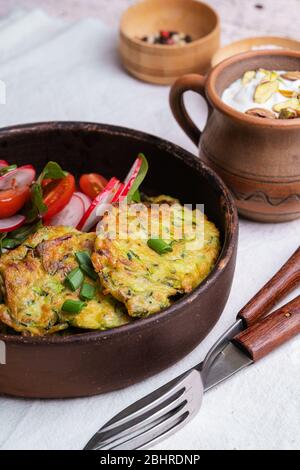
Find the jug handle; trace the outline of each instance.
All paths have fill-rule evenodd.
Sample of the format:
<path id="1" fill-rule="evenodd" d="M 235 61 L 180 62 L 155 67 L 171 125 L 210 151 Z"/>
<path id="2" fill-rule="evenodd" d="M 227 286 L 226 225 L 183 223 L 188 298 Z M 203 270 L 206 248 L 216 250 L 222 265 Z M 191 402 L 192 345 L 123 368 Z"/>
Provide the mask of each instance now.
<path id="1" fill-rule="evenodd" d="M 206 79 L 204 76 L 197 74 L 188 74 L 177 79 L 171 87 L 169 99 L 172 112 L 178 124 L 198 148 L 200 138 L 202 133 L 191 118 L 188 113 L 183 100 L 184 93 L 188 91 L 193 91 L 201 95 L 205 100 L 208 106 L 209 115 L 211 114 L 212 108 L 206 97 L 205 86 Z"/>

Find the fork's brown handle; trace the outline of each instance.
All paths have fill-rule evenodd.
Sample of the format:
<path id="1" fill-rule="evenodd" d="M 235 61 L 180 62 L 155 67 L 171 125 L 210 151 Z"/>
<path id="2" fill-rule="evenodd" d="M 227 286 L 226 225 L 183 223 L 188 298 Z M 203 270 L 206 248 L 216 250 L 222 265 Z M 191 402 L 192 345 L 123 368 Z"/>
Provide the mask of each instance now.
<path id="1" fill-rule="evenodd" d="M 254 361 L 257 361 L 300 332 L 300 295 L 296 298 L 277 310 L 236 336 L 233 341 L 247 352 Z"/>
<path id="2" fill-rule="evenodd" d="M 238 318 L 241 318 L 246 326 L 249 326 L 253 324 L 260 318 L 264 316 L 286 295 L 295 288 L 295 287 L 300 281 L 300 246 L 296 251 L 282 267 L 264 286 L 242 309 L 238 314 Z"/>

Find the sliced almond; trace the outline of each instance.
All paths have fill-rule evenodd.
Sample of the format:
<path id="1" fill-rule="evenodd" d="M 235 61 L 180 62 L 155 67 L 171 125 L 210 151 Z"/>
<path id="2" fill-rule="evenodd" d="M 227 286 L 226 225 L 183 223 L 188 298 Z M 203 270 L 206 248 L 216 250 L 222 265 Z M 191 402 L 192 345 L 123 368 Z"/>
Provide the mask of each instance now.
<path id="1" fill-rule="evenodd" d="M 261 108 L 251 108 L 245 112 L 245 114 L 263 118 L 273 119 L 277 119 L 277 118 L 276 114 L 269 110 Z"/>
<path id="2" fill-rule="evenodd" d="M 298 117 L 298 114 L 296 110 L 292 108 L 284 108 L 280 111 L 279 115 L 279 119 L 294 119 Z"/>
<path id="3" fill-rule="evenodd" d="M 273 108 L 272 108 L 274 112 L 278 112 L 279 113 L 282 109 L 289 108 L 295 109 L 299 108 L 300 104 L 298 99 L 297 98 L 293 98 L 280 103 L 279 103 L 273 106 Z"/>
<path id="4" fill-rule="evenodd" d="M 297 98 L 297 92 L 296 92 L 292 90 L 287 90 L 279 89 L 278 92 L 282 95 L 287 98 L 295 98 L 293 97 Z"/>
<path id="5" fill-rule="evenodd" d="M 255 102 L 260 104 L 264 103 L 270 99 L 274 93 L 276 93 L 278 89 L 279 85 L 277 81 L 267 81 L 269 82 L 260 83 L 256 88 L 254 95 L 254 100 Z"/>
<path id="6" fill-rule="evenodd" d="M 300 71 L 290 71 L 281 75 L 281 77 L 287 80 L 292 81 L 300 80 Z"/>
<path id="7" fill-rule="evenodd" d="M 242 84 L 245 86 L 251 82 L 255 77 L 256 73 L 255 71 L 248 71 L 246 72 L 245 72 L 242 78 Z"/>

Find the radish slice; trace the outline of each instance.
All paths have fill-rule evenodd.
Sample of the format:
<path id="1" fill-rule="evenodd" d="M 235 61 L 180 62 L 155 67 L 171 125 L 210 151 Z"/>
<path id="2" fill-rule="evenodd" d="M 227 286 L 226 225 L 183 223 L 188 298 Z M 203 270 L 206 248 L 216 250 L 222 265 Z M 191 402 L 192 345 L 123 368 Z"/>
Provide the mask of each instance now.
<path id="1" fill-rule="evenodd" d="M 111 178 L 111 179 L 103 190 L 92 202 L 90 206 L 82 218 L 77 226 L 77 230 L 81 230 L 84 232 L 88 232 L 100 219 L 108 208 L 108 205 L 112 203 L 114 197 L 118 190 L 121 183 L 117 178 Z"/>
<path id="2" fill-rule="evenodd" d="M 10 171 L 1 176 L 0 177 L 0 190 L 6 190 L 15 187 L 20 187 L 29 186 L 35 178 L 35 172 L 34 168 L 30 165 L 25 165 Z"/>
<path id="3" fill-rule="evenodd" d="M 85 212 L 84 204 L 81 198 L 74 193 L 71 198 L 68 204 L 57 214 L 50 219 L 45 222 L 46 225 L 53 226 L 63 226 L 76 227 L 83 216 Z"/>
<path id="4" fill-rule="evenodd" d="M 119 187 L 112 201 L 112 203 L 119 202 L 123 199 L 125 198 L 121 197 L 123 194 L 123 193 L 125 186 L 122 182 L 121 184 L 120 182 Z"/>
<path id="5" fill-rule="evenodd" d="M 78 191 L 73 194 L 77 196 L 82 200 L 82 201 L 84 205 L 85 212 L 87 211 L 90 206 L 92 202 L 92 200 L 85 194 L 82 192 Z"/>
<path id="6" fill-rule="evenodd" d="M 18 228 L 23 225 L 26 219 L 25 216 L 21 215 L 14 215 L 14 216 L 7 218 L 0 219 L 0 231 L 1 233 L 5 232 L 9 232 L 14 230 Z"/>
<path id="7" fill-rule="evenodd" d="M 4 168 L 8 166 L 9 166 L 8 162 L 4 160 L 0 160 L 0 169 Z"/>
<path id="8" fill-rule="evenodd" d="M 122 198 L 126 197 L 134 182 L 139 172 L 142 165 L 142 158 L 138 157 L 135 161 L 128 174 L 124 181 L 124 189 L 121 195 Z"/>

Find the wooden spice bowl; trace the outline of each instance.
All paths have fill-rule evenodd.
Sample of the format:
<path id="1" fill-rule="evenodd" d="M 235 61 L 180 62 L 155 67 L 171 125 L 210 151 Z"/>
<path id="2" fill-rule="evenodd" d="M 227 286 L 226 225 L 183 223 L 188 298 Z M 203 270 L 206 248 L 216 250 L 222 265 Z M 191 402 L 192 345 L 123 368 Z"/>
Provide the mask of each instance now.
<path id="1" fill-rule="evenodd" d="M 120 44 L 119 48 L 122 63 L 129 73 L 141 80 L 157 84 L 171 84 L 180 76 L 187 73 L 206 73 L 210 67 L 212 57 L 219 47 L 220 41 L 220 23 L 218 15 L 210 6 L 195 0 L 144 0 L 128 9 L 122 16 L 120 28 Z M 142 37 L 155 33 L 162 30 L 183 32 L 192 36 L 192 42 L 184 45 L 169 45 L 151 44 L 141 41 Z"/>

